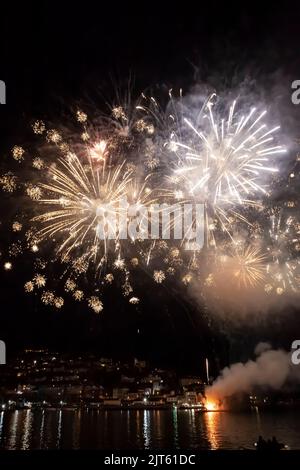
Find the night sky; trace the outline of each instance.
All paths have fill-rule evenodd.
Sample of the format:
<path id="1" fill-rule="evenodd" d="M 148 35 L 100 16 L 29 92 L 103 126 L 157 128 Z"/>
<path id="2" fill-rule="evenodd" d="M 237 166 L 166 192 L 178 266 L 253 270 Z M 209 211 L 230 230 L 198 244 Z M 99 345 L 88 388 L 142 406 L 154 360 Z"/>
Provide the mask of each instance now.
<path id="1" fill-rule="evenodd" d="M 262 89 L 264 96 L 275 94 L 286 114 L 285 122 L 289 132 L 300 130 L 296 119 L 300 117 L 300 111 L 290 103 L 291 82 L 300 78 L 300 7 L 294 2 L 274 2 L 269 6 L 254 2 L 186 2 L 162 6 L 165 2 L 117 2 L 86 2 L 29 1 L 22 3 L 11 1 L 1 6 L 0 53 L 0 79 L 7 83 L 7 106 L 0 106 L 0 151 L 3 169 L 7 166 L 8 153 L 17 140 L 22 142 L 28 139 L 27 121 L 37 118 L 52 121 L 66 115 L 77 102 L 104 109 L 104 97 L 113 95 L 115 85 L 126 87 L 130 78 L 135 93 L 151 88 L 157 94 L 170 88 L 187 90 L 197 83 L 224 90 L 237 87 L 241 82 L 246 82 L 250 87 Z M 156 362 L 196 370 L 204 356 L 214 356 L 217 367 L 249 353 L 258 341 L 267 339 L 276 344 L 288 344 L 295 336 L 295 329 L 300 331 L 299 313 L 296 307 L 287 308 L 285 322 L 280 314 L 272 316 L 272 333 L 268 319 L 228 331 L 224 323 L 206 319 L 209 315 L 204 306 L 179 293 L 175 285 L 160 289 L 147 295 L 147 276 L 141 279 L 139 288 L 146 296 L 145 306 L 134 309 L 128 307 L 120 295 L 114 293 L 106 301 L 106 312 L 99 318 L 88 311 L 70 304 L 62 311 L 57 312 L 42 306 L 39 300 L 30 298 L 24 294 L 22 278 L 26 276 L 26 262 L 10 273 L 1 271 L 1 313 L 0 338 L 6 340 L 9 353 L 27 346 L 45 345 L 51 348 L 73 350 L 93 350 L 123 358 L 138 355 Z M 1 192 L 1 220 L 7 216 L 7 196 Z M 7 242 L 7 235 L 1 231 L 1 246 Z M 242 335 L 248 332 L 246 341 Z"/>

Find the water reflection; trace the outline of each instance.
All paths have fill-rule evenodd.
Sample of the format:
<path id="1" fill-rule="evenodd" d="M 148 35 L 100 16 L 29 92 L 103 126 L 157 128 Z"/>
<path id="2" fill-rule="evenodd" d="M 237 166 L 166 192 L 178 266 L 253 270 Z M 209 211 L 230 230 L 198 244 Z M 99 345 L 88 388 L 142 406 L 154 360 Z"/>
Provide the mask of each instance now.
<path id="1" fill-rule="evenodd" d="M 80 439 L 81 419 L 81 410 L 79 410 L 75 412 L 75 414 L 73 422 L 73 429 L 72 444 L 72 448 L 77 449 L 81 448 L 80 447 Z"/>
<path id="2" fill-rule="evenodd" d="M 42 450 L 44 447 L 44 436 L 45 418 L 45 410 L 43 410 L 42 413 L 41 423 L 40 430 L 40 438 L 39 445 Z"/>
<path id="3" fill-rule="evenodd" d="M 127 440 L 131 439 L 130 438 L 131 424 L 130 416 L 131 418 L 131 412 L 128 410 L 127 409 L 126 416 L 127 414 L 126 418 L 127 428 L 126 426 L 127 432 Z"/>
<path id="4" fill-rule="evenodd" d="M 25 450 L 30 448 L 30 442 L 32 430 L 33 413 L 28 409 L 25 413 L 24 426 L 24 431 L 22 440 L 22 444 L 21 446 L 22 450 Z"/>
<path id="5" fill-rule="evenodd" d="M 176 448 L 180 447 L 178 445 L 178 423 L 177 412 L 177 408 L 173 408 L 172 415 L 173 433 L 173 439 L 174 447 Z"/>
<path id="6" fill-rule="evenodd" d="M 141 427 L 140 416 L 140 412 L 138 409 L 136 412 L 136 435 L 138 444 L 140 444 L 141 438 Z"/>
<path id="7" fill-rule="evenodd" d="M 220 412 L 207 412 L 205 413 L 204 414 L 204 421 L 206 429 L 207 435 L 207 437 L 210 443 L 211 449 L 214 450 L 220 448 L 220 443 L 218 431 L 219 427 L 220 416 Z"/>
<path id="8" fill-rule="evenodd" d="M 62 425 L 62 411 L 60 408 L 58 415 L 57 432 L 57 440 L 56 447 L 59 448 L 61 447 L 61 443 Z"/>
<path id="9" fill-rule="evenodd" d="M 150 411 L 148 410 L 144 410 L 143 421 L 143 432 L 144 442 L 144 446 L 146 449 L 150 448 L 150 434 L 151 430 L 150 425 Z"/>
<path id="10" fill-rule="evenodd" d="M 196 445 L 197 439 L 197 432 L 195 422 L 195 410 L 193 409 L 189 411 L 189 426 L 192 437 L 193 443 L 195 443 Z"/>
<path id="11" fill-rule="evenodd" d="M 274 434 L 278 440 L 287 444 L 293 449 L 300 449 L 299 419 L 300 415 L 299 411 L 290 411 L 274 413 L 261 412 L 245 413 L 210 412 L 204 413 L 193 410 L 143 410 L 117 411 L 47 409 L 45 410 L 20 410 L 12 411 L 6 410 L 0 412 L 0 449 L 7 449 L 94 449 L 127 449 L 131 448 L 162 449 L 187 449 L 191 448 L 200 449 L 237 449 L 241 447 L 253 448 L 253 444 L 260 433 L 266 438 L 271 438 Z"/>
<path id="12" fill-rule="evenodd" d="M 163 436 L 165 432 L 164 428 L 165 422 L 161 417 L 162 416 L 161 411 L 162 410 L 154 410 L 152 414 L 154 421 L 153 438 L 156 442 L 160 443 L 163 439 Z"/>
<path id="13" fill-rule="evenodd" d="M 8 448 L 11 449 L 16 449 L 17 447 L 16 443 L 17 437 L 17 430 L 18 424 L 19 412 L 17 409 L 15 412 L 11 413 L 10 418 L 11 416 L 11 422 L 9 428 L 10 433 L 9 440 Z"/>
<path id="14" fill-rule="evenodd" d="M 3 410 L 0 414 L 0 443 L 1 445 L 2 438 L 3 426 L 4 416 L 4 412 Z"/>

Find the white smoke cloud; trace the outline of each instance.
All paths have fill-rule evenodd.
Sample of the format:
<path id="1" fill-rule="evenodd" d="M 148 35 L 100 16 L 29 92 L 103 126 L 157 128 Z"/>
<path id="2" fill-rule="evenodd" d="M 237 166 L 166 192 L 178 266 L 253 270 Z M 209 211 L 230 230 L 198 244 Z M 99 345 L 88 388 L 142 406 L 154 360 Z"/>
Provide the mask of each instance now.
<path id="1" fill-rule="evenodd" d="M 297 382 L 300 381 L 300 367 L 294 366 L 291 361 L 291 353 L 280 349 L 276 350 L 272 349 L 268 343 L 259 343 L 255 349 L 257 356 L 256 360 L 250 360 L 245 363 L 236 363 L 222 370 L 220 375 L 211 386 L 206 388 L 206 396 L 218 399 L 224 399 L 240 392 L 249 393 L 254 387 L 269 388 L 276 390 L 280 389 L 289 381 Z"/>

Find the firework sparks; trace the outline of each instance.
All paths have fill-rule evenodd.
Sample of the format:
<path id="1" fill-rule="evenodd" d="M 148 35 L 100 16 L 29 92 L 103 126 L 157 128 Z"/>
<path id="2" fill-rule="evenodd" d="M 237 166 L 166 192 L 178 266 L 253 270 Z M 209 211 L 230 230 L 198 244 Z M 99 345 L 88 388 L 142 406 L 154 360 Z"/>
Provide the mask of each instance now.
<path id="1" fill-rule="evenodd" d="M 295 273 L 299 273 L 299 264 L 297 260 L 291 260 L 282 262 L 276 261 L 267 265 L 267 273 L 271 280 L 271 283 L 267 283 L 265 286 L 265 291 L 268 293 L 274 292 L 278 295 L 282 295 L 284 292 L 288 291 L 297 292 L 299 289 L 299 280 L 298 276 L 295 276 Z"/>
<path id="2" fill-rule="evenodd" d="M 24 156 L 25 150 L 20 146 L 14 146 L 12 150 L 12 155 L 15 160 L 20 163 L 23 159 L 24 161 Z"/>
<path id="3" fill-rule="evenodd" d="M 128 281 L 127 281 L 123 284 L 122 288 L 123 294 L 126 298 L 128 296 L 133 292 L 133 288 L 132 287 Z"/>
<path id="4" fill-rule="evenodd" d="M 163 283 L 163 281 L 164 281 L 166 277 L 164 272 L 161 270 L 155 270 L 153 274 L 153 278 L 155 282 L 159 284 Z"/>
<path id="5" fill-rule="evenodd" d="M 298 251 L 297 247 L 299 242 L 298 223 L 296 219 L 290 216 L 286 217 L 283 216 L 282 210 L 274 209 L 271 214 L 270 219 L 271 226 L 269 230 L 270 241 L 268 245 L 268 249 L 271 259 L 267 266 L 267 272 L 270 281 L 265 286 L 265 291 L 269 294 L 273 292 L 280 296 L 287 291 L 297 292 L 299 288 L 299 280 L 298 276 L 299 272 Z"/>
<path id="6" fill-rule="evenodd" d="M 134 175 L 136 166 L 123 160 L 121 164 L 112 160 L 109 154 L 107 141 L 101 140 L 93 144 L 86 144 L 79 157 L 63 139 L 62 134 L 56 129 L 47 130 L 42 121 L 37 121 L 32 125 L 35 134 L 45 134 L 46 141 L 62 153 L 55 158 L 55 152 L 48 158 L 36 157 L 30 162 L 34 169 L 46 171 L 36 173 L 32 180 L 23 183 L 26 195 L 35 202 L 31 214 L 24 211 L 24 218 L 26 247 L 34 253 L 45 248 L 51 252 L 50 263 L 58 269 L 63 269 L 62 273 L 57 275 L 57 280 L 63 280 L 65 292 L 70 294 L 74 300 L 80 301 L 87 297 L 88 306 L 98 314 L 103 308 L 102 302 L 87 286 L 87 279 L 92 279 L 93 285 L 98 285 L 97 291 L 114 282 L 116 277 L 110 272 L 105 273 L 108 267 L 121 272 L 116 275 L 124 296 L 132 296 L 133 288 L 131 284 L 129 267 L 138 266 L 138 258 L 132 258 L 132 248 L 135 242 L 142 242 L 142 233 L 137 235 L 137 240 L 132 236 L 130 242 L 119 238 L 119 233 L 130 220 L 135 220 L 136 215 L 126 215 L 127 206 L 124 200 L 138 208 L 143 204 L 153 202 L 152 191 L 148 185 L 148 176 L 144 179 L 139 177 L 141 184 Z M 62 308 L 65 300 L 56 294 L 55 290 L 44 290 L 41 295 L 41 299 L 44 304 Z M 34 273 L 32 280 L 27 282 L 24 287 L 26 292 L 31 292 L 35 287 L 40 289 L 46 287 L 46 277 L 38 271 Z M 7 174 L 2 177 L 1 182 L 4 190 L 9 191 L 16 189 L 16 180 L 14 175 Z M 87 135 L 86 125 L 87 115 L 79 110 L 76 115 L 77 121 L 83 124 L 84 131 Z M 21 253 L 22 245 L 15 243 L 10 246 L 9 255 L 14 256 Z M 23 160 L 23 154 L 17 146 L 13 150 L 13 156 Z M 13 231 L 19 231 L 19 222 L 14 222 Z M 38 263 L 34 261 L 34 270 L 42 269 Z M 83 282 L 87 292 L 81 289 Z M 120 120 L 124 118 L 117 113 Z"/>
<path id="7" fill-rule="evenodd" d="M 144 134 L 149 135 L 153 134 L 154 130 L 154 126 L 150 123 L 145 120 L 145 114 L 147 114 L 146 110 L 141 105 L 141 101 L 145 98 L 142 94 L 137 101 L 134 101 L 129 93 L 121 100 L 123 104 L 119 104 L 111 107 L 111 112 L 112 118 L 111 123 L 115 129 L 117 135 L 123 139 L 127 139 L 132 138 L 135 132 L 139 134 Z"/>
<path id="8" fill-rule="evenodd" d="M 106 141 L 102 140 L 101 141 L 95 144 L 90 150 L 90 158 L 99 162 L 100 161 L 105 161 L 107 154 L 107 145 Z"/>
<path id="9" fill-rule="evenodd" d="M 187 285 L 191 283 L 193 276 L 189 273 L 185 275 L 184 275 L 182 279 L 183 284 Z"/>
<path id="10" fill-rule="evenodd" d="M 54 293 L 51 291 L 44 291 L 41 296 L 41 298 L 42 302 L 46 305 L 52 305 L 54 301 L 55 297 Z"/>
<path id="11" fill-rule="evenodd" d="M 88 299 L 88 304 L 91 309 L 96 313 L 100 313 L 103 309 L 103 304 L 100 299 L 96 296 L 93 296 Z"/>
<path id="12" fill-rule="evenodd" d="M 10 256 L 12 257 L 16 257 L 21 254 L 23 250 L 22 249 L 22 245 L 20 241 L 11 244 L 8 251 Z"/>
<path id="13" fill-rule="evenodd" d="M 114 262 L 114 264 L 113 264 L 116 269 L 123 270 L 125 269 L 125 260 L 120 258 L 121 257 L 117 258 Z"/>
<path id="14" fill-rule="evenodd" d="M 41 199 L 42 195 L 42 191 L 40 187 L 36 185 L 29 184 L 27 188 L 26 189 L 26 193 L 32 200 L 37 201 Z"/>
<path id="15" fill-rule="evenodd" d="M 84 297 L 84 292 L 81 290 L 75 290 L 73 294 L 73 298 L 77 301 L 82 301 Z"/>
<path id="16" fill-rule="evenodd" d="M 222 278 L 224 279 L 224 273 L 227 277 L 228 281 L 230 280 L 240 288 L 247 287 L 253 287 L 262 282 L 265 278 L 265 274 L 266 270 L 265 265 L 266 256 L 261 253 L 259 249 L 250 246 L 240 249 L 236 248 L 230 256 L 222 255 L 219 258 L 220 267 L 223 274 Z"/>
<path id="17" fill-rule="evenodd" d="M 176 149 L 183 149 L 183 157 L 176 171 L 177 175 L 182 175 L 186 178 L 189 191 L 193 195 L 204 191 L 212 204 L 217 204 L 230 202 L 239 203 L 247 202 L 252 194 L 257 192 L 266 193 L 264 186 L 260 182 L 262 173 L 277 172 L 277 168 L 268 164 L 270 156 L 287 151 L 280 145 L 271 144 L 274 138 L 273 134 L 278 130 L 279 126 L 273 128 L 269 130 L 263 121 L 266 111 L 257 114 L 255 108 L 251 109 L 248 115 L 242 116 L 235 112 L 236 101 L 231 104 L 227 118 L 221 118 L 213 113 L 213 104 L 210 99 L 206 106 L 207 113 L 203 117 L 203 121 L 209 121 L 208 130 L 197 128 L 187 119 L 183 120 L 193 134 L 193 142 L 192 146 L 176 141 Z"/>
<path id="18" fill-rule="evenodd" d="M 12 226 L 12 230 L 15 232 L 20 232 L 22 229 L 22 224 L 20 222 L 16 221 L 14 222 L 13 222 Z"/>
<path id="19" fill-rule="evenodd" d="M 44 164 L 43 160 L 39 157 L 35 157 L 32 162 L 33 169 L 34 168 L 38 170 L 42 170 L 44 168 Z"/>
<path id="20" fill-rule="evenodd" d="M 24 287 L 25 293 L 26 291 L 28 293 L 33 292 L 34 288 L 34 283 L 31 281 L 29 281 L 25 283 Z"/>
<path id="21" fill-rule="evenodd" d="M 83 142 L 87 142 L 90 138 L 90 134 L 89 133 L 85 131 L 85 133 L 84 131 L 81 135 L 81 138 Z"/>
<path id="22" fill-rule="evenodd" d="M 53 301 L 53 305 L 58 309 L 62 308 L 64 304 L 64 299 L 61 297 L 55 297 Z"/>
<path id="23" fill-rule="evenodd" d="M 40 120 L 36 120 L 38 121 L 35 121 L 33 125 L 32 124 L 33 132 L 36 134 L 42 134 L 44 133 L 46 128 L 44 122 Z"/>
<path id="24" fill-rule="evenodd" d="M 125 121 L 127 120 L 126 115 L 122 106 L 117 106 L 112 109 L 112 114 L 115 119 L 120 119 Z"/>
<path id="25" fill-rule="evenodd" d="M 76 114 L 77 120 L 78 122 L 83 123 L 87 121 L 87 114 L 80 110 L 78 110 Z"/>
<path id="26" fill-rule="evenodd" d="M 12 269 L 12 263 L 10 262 L 5 262 L 4 264 L 4 268 L 7 272 L 8 271 Z"/>
<path id="27" fill-rule="evenodd" d="M 17 178 L 13 173 L 9 172 L 0 177 L 0 184 L 3 190 L 4 191 L 10 193 L 14 192 L 17 188 Z"/>
<path id="28" fill-rule="evenodd" d="M 90 259 L 97 263 L 96 268 L 100 268 L 107 254 L 109 246 L 109 227 L 105 227 L 105 222 L 109 223 L 106 213 L 108 206 L 110 211 L 118 211 L 119 204 L 126 195 L 127 188 L 131 180 L 131 173 L 124 171 L 124 165 L 119 165 L 113 169 L 95 169 L 92 163 L 86 169 L 76 155 L 72 154 L 71 158 L 65 159 L 60 159 L 55 167 L 49 166 L 47 177 L 49 181 L 42 183 L 37 187 L 44 192 L 45 196 L 39 199 L 40 214 L 33 218 L 33 222 L 41 227 L 36 231 L 36 238 L 41 240 L 57 238 L 57 255 L 68 257 L 79 251 L 77 247 L 83 247 L 85 252 L 71 263 L 73 268 L 77 273 L 83 273 L 87 271 Z M 122 268 L 122 259 L 116 261 L 116 267 Z M 99 232 L 102 226 L 107 231 L 103 234 Z M 116 248 L 116 242 L 113 248 L 114 252 Z M 117 217 L 120 213 L 113 214 Z"/>
<path id="29" fill-rule="evenodd" d="M 46 140 L 46 151 L 38 150 L 31 159 L 27 159 L 25 149 L 17 144 L 11 151 L 12 158 L 22 165 L 22 178 L 9 171 L 0 177 L 0 185 L 6 193 L 15 193 L 12 197 L 25 197 L 24 210 L 17 211 L 9 226 L 13 239 L 6 252 L 7 259 L 13 259 L 25 252 L 34 260 L 32 264 L 34 271 L 24 285 L 25 292 L 40 291 L 42 303 L 61 309 L 66 302 L 59 294 L 64 290 L 67 302 L 71 299 L 85 304 L 96 313 L 103 311 L 102 294 L 116 283 L 131 305 L 139 305 L 140 299 L 135 296 L 133 279 L 145 266 L 149 267 L 154 283 L 161 284 L 167 279 L 187 286 L 201 280 L 200 288 L 214 290 L 225 278 L 240 289 L 262 286 L 266 293 L 281 295 L 286 291 L 298 289 L 299 273 L 300 227 L 296 233 L 297 222 L 292 216 L 283 223 L 274 217 L 268 234 L 264 222 L 253 221 L 255 212 L 265 213 L 267 203 L 261 200 L 269 194 L 269 176 L 278 171 L 274 156 L 286 152 L 275 137 L 279 127 L 266 127 L 267 113 L 250 108 L 243 116 L 234 100 L 227 113 L 211 96 L 198 114 L 199 119 L 177 117 L 175 112 L 167 115 L 173 131 L 165 118 L 158 117 L 160 108 L 155 99 L 142 96 L 132 103 L 130 97 L 123 103 L 112 106 L 110 115 L 96 122 L 99 127 L 88 125 L 87 114 L 79 109 L 74 115 L 80 129 L 77 138 L 65 140 L 60 129 L 47 129 L 43 121 L 36 121 L 32 126 L 33 132 Z M 156 240 L 148 242 L 139 209 L 146 206 L 150 214 L 154 204 L 164 202 L 168 197 L 173 201 L 204 203 L 207 249 L 189 256 L 184 254 L 181 243 Z M 119 233 L 130 222 L 137 222 L 137 230 L 130 232 L 127 240 Z M 297 204 L 291 196 L 283 205 L 284 209 L 294 210 Z M 174 163 L 173 170 L 162 159 L 171 152 Z M 137 211 L 125 213 L 124 200 Z M 289 172 L 289 182 L 296 179 L 297 174 L 295 169 Z M 245 247 L 245 232 L 250 236 L 250 245 Z M 12 269 L 11 261 L 4 263 L 4 270 Z M 213 272 L 208 272 L 208 261 L 212 261 Z M 113 220 L 117 220 L 118 228 L 116 232 Z M 56 291 L 54 283 L 63 285 Z M 167 181 L 168 187 L 164 188 L 161 183 Z M 11 158 L 11 164 L 20 167 Z"/>
<path id="30" fill-rule="evenodd" d="M 105 275 L 105 280 L 108 284 L 112 284 L 112 283 L 114 280 L 114 275 L 111 273 L 109 273 Z"/>
<path id="31" fill-rule="evenodd" d="M 185 197 L 194 199 L 205 204 L 207 234 L 211 236 L 215 245 L 213 232 L 209 229 L 212 217 L 216 217 L 220 222 L 222 230 L 230 234 L 230 215 L 247 223 L 247 218 L 238 211 L 236 206 L 258 206 L 257 197 L 267 195 L 266 176 L 278 171 L 277 166 L 269 162 L 271 158 L 286 151 L 284 147 L 273 142 L 279 126 L 269 129 L 264 121 L 267 111 L 259 112 L 253 107 L 244 116 L 236 110 L 236 101 L 232 102 L 227 117 L 218 111 L 214 113 L 213 94 L 208 100 L 201 115 L 201 119 L 195 124 L 189 119 L 184 118 L 179 134 L 187 136 L 183 141 L 179 140 L 174 132 L 168 147 L 176 155 L 177 159 L 175 174 L 181 186 L 185 187 Z"/>
<path id="32" fill-rule="evenodd" d="M 48 130 L 46 134 L 46 139 L 50 144 L 51 142 L 57 144 L 62 141 L 62 137 L 58 131 L 54 129 L 50 129 L 52 130 Z"/>
<path id="33" fill-rule="evenodd" d="M 33 280 L 35 284 L 38 288 L 44 287 L 46 284 L 46 280 L 45 276 L 40 274 L 36 274 L 36 275 Z"/>
<path id="34" fill-rule="evenodd" d="M 76 282 L 71 279 L 67 279 L 65 283 L 65 291 L 68 292 L 73 292 L 76 288 Z"/>

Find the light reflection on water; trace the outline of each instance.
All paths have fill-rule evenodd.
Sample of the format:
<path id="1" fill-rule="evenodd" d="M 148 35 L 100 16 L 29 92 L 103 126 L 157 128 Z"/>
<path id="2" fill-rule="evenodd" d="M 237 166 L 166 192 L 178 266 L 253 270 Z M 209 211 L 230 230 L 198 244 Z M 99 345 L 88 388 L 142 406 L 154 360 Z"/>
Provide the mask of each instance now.
<path id="1" fill-rule="evenodd" d="M 144 410 L 143 413 L 143 429 L 144 443 L 144 447 L 145 449 L 149 449 L 150 448 L 151 436 L 150 411 L 148 410 Z"/>
<path id="2" fill-rule="evenodd" d="M 0 448 L 9 449 L 99 449 L 129 448 L 161 449 L 166 448 L 181 449 L 237 449 L 241 447 L 252 448 L 260 433 L 266 438 L 275 436 L 293 449 L 300 449 L 299 419 L 300 411 L 270 412 L 261 413 L 257 410 L 250 413 L 240 413 L 212 412 L 202 413 L 197 410 L 132 410 L 117 411 L 43 409 L 45 410 L 28 410 L 4 411 L 0 412 Z"/>
<path id="3" fill-rule="evenodd" d="M 174 439 L 173 444 L 174 442 L 174 448 L 178 448 L 178 413 L 176 409 L 174 407 L 172 414 L 172 422 L 174 433 Z"/>
<path id="4" fill-rule="evenodd" d="M 3 410 L 0 414 L 0 444 L 1 446 L 2 439 L 3 423 L 4 416 L 4 412 Z"/>
<path id="5" fill-rule="evenodd" d="M 209 412 L 204 414 L 204 424 L 206 429 L 209 442 L 212 450 L 216 450 L 220 448 L 220 443 L 219 436 L 218 432 L 219 428 L 220 413 L 213 412 Z"/>
<path id="6" fill-rule="evenodd" d="M 24 426 L 24 431 L 22 439 L 22 443 L 21 447 L 23 451 L 30 448 L 30 441 L 32 433 L 32 431 L 33 413 L 28 409 L 25 413 Z"/>
<path id="7" fill-rule="evenodd" d="M 44 435 L 45 419 L 45 412 L 43 409 L 42 414 L 40 430 L 40 448 L 43 449 L 44 447 Z"/>
<path id="8" fill-rule="evenodd" d="M 10 417 L 10 421 L 9 425 L 10 431 L 8 446 L 8 449 L 13 449 L 18 448 L 17 445 L 17 431 L 20 412 L 17 410 L 11 414 Z M 4 423 L 4 434 L 5 432 L 5 421 Z"/>

